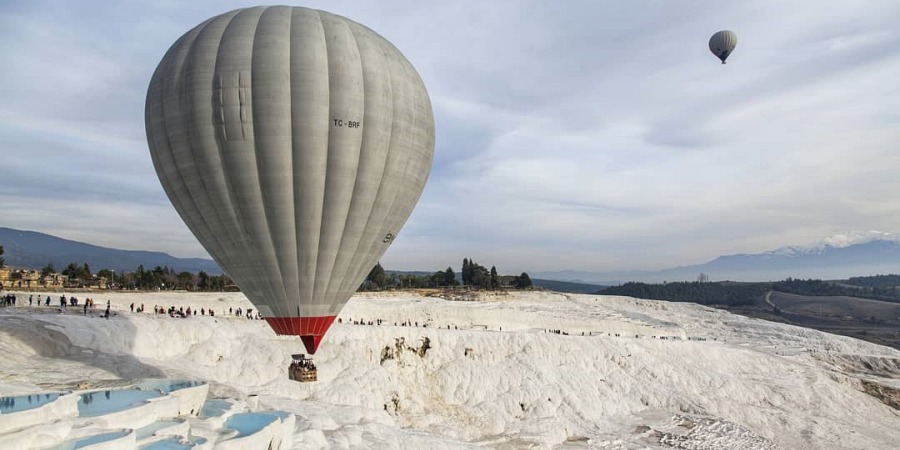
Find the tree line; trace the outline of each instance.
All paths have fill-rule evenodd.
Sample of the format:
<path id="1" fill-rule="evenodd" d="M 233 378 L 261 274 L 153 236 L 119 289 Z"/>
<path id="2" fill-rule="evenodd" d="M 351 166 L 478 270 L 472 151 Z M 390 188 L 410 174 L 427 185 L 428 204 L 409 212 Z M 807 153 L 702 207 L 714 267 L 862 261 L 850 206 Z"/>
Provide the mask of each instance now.
<path id="1" fill-rule="evenodd" d="M 236 288 L 234 282 L 226 275 L 209 275 L 206 271 L 201 271 L 195 274 L 187 271 L 177 272 L 167 266 L 157 266 L 149 270 L 140 264 L 134 271 L 118 273 L 110 269 L 102 269 L 94 274 L 87 262 L 80 265 L 70 262 L 60 273 L 66 276 L 70 283 L 86 286 L 101 278 L 105 278 L 107 285 L 113 289 L 154 290 L 178 289 L 196 291 L 222 291 Z M 45 276 L 57 272 L 52 263 L 41 269 L 41 275 Z"/>
<path id="2" fill-rule="evenodd" d="M 400 273 L 386 273 L 380 263 L 376 264 L 370 272 L 360 288 L 362 290 L 381 290 L 388 289 L 421 288 L 451 287 L 460 285 L 483 290 L 495 290 L 507 287 L 525 289 L 534 286 L 528 274 L 524 272 L 516 276 L 499 276 L 496 266 L 492 266 L 490 270 L 468 258 L 464 258 L 459 279 L 451 266 L 444 270 L 428 274 Z"/>
<path id="3" fill-rule="evenodd" d="M 154 290 L 221 291 L 239 289 L 232 279 L 226 275 L 210 275 L 203 271 L 195 274 L 187 271 L 178 272 L 166 266 L 156 266 L 152 270 L 140 265 L 133 271 L 119 272 L 108 269 L 101 269 L 94 273 L 88 263 L 79 264 L 70 263 L 58 273 L 67 277 L 70 286 L 85 287 L 96 283 L 103 278 L 111 289 Z M 445 270 L 423 275 L 407 273 L 395 273 L 387 274 L 379 262 L 375 265 L 359 288 L 361 290 L 372 290 L 446 287 L 462 285 L 477 289 L 494 290 L 509 287 L 522 289 L 532 287 L 532 281 L 526 272 L 513 277 L 499 275 L 494 265 L 490 270 L 468 258 L 464 258 L 460 280 L 450 266 Z M 45 277 L 58 272 L 51 262 L 41 269 L 41 276 Z"/>
<path id="4" fill-rule="evenodd" d="M 691 302 L 706 305 L 717 305 L 744 306 L 753 304 L 767 292 L 768 288 L 762 284 L 750 283 L 735 283 L 703 282 L 696 281 L 692 282 L 673 282 L 661 284 L 651 284 L 636 282 L 629 282 L 619 286 L 612 286 L 601 290 L 596 294 L 605 295 L 619 295 L 645 299 L 674 301 L 679 302 Z"/>
<path id="5" fill-rule="evenodd" d="M 609 287 L 596 292 L 601 295 L 620 295 L 648 299 L 698 303 L 705 305 L 747 306 L 759 302 L 768 291 L 774 291 L 809 296 L 843 296 L 873 299 L 900 303 L 900 275 L 885 275 L 870 277 L 857 277 L 839 281 L 825 281 L 818 279 L 798 279 L 790 278 L 775 282 L 674 282 L 659 284 L 651 284 L 635 282 L 629 282 L 619 286 Z"/>

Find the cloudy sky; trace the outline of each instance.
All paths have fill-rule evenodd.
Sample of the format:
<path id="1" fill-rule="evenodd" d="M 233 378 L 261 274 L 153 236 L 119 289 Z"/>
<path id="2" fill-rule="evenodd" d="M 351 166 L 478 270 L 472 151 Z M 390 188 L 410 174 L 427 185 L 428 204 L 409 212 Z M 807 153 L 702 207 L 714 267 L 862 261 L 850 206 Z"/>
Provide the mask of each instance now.
<path id="1" fill-rule="evenodd" d="M 723 2 L 719 1 L 475 1 L 428 2 L 410 1 L 311 1 L 301 4 L 340 14 L 369 26 L 395 44 L 419 70 L 432 98 L 436 123 L 435 160 L 427 187 L 415 211 L 382 261 L 388 269 L 429 270 L 458 267 L 465 256 L 506 273 L 571 269 L 596 271 L 663 268 L 704 262 L 723 254 L 761 252 L 788 245 L 809 245 L 835 233 L 862 230 L 900 232 L 900 1 Z M 254 3 L 214 0 L 98 1 L 0 1 L 0 221 L 0 226 L 41 232 L 109 247 L 164 251 L 180 257 L 207 256 L 168 201 L 152 167 L 144 132 L 144 101 L 150 76 L 167 49 L 179 36 L 206 18 Z M 738 47 L 724 67 L 707 49 L 708 36 L 722 28 L 737 32 Z"/>

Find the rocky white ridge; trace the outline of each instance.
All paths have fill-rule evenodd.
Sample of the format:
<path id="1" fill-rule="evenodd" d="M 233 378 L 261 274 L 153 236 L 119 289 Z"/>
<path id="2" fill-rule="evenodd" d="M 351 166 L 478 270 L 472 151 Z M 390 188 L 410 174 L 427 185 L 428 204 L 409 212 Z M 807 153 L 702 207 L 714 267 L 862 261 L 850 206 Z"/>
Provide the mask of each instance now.
<path id="1" fill-rule="evenodd" d="M 259 408 L 286 411 L 296 416 L 292 448 L 531 448 L 668 449 L 743 448 L 754 449 L 889 449 L 900 441 L 900 351 L 818 331 L 750 319 L 701 306 L 617 297 L 530 292 L 478 297 L 477 301 L 454 301 L 408 293 L 358 295 L 347 304 L 316 355 L 320 382 L 301 384 L 286 379 L 290 354 L 301 350 L 299 339 L 275 336 L 264 321 L 227 316 L 227 308 L 252 307 L 240 293 L 122 293 L 93 295 L 99 305 L 109 299 L 118 314 L 108 320 L 21 306 L 28 293 L 19 294 L 19 306 L 0 310 L 0 396 L 70 388 L 85 381 L 98 383 L 159 376 L 209 381 L 210 396 L 245 401 L 258 394 Z M 152 311 L 153 305 L 215 309 L 216 315 L 180 319 L 128 312 L 130 302 Z"/>

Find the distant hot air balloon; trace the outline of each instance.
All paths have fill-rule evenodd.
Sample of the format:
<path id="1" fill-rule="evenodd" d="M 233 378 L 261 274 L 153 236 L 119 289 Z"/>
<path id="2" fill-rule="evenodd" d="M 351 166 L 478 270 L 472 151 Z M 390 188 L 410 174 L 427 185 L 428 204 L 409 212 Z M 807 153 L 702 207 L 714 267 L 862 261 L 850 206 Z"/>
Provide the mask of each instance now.
<path id="1" fill-rule="evenodd" d="M 709 41 L 709 45 L 710 51 L 720 59 L 723 65 L 737 44 L 737 38 L 734 32 L 727 30 L 723 30 L 717 32 L 712 35 Z"/>
<path id="2" fill-rule="evenodd" d="M 201 244 L 242 290 L 278 334 L 300 336 L 309 354 L 313 355 L 336 316 L 392 242 L 422 193 L 433 160 L 434 126 L 431 104 L 425 86 L 413 66 L 392 44 L 365 26 L 338 15 L 301 7 L 274 6 L 239 9 L 208 19 L 179 38 L 163 57 L 150 81 L 146 103 L 146 130 L 151 155 L 159 179 L 174 207 Z"/>

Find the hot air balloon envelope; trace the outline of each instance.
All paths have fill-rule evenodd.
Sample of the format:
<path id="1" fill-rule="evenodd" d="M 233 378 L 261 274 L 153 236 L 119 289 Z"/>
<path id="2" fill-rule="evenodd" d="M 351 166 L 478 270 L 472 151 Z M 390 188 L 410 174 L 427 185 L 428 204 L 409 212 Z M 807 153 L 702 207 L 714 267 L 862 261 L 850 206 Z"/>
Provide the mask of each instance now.
<path id="1" fill-rule="evenodd" d="M 737 42 L 737 38 L 734 32 L 727 30 L 723 30 L 717 32 L 712 35 L 709 41 L 709 47 L 711 52 L 715 55 L 725 64 L 725 61 L 735 48 Z"/>
<path id="2" fill-rule="evenodd" d="M 162 186 L 182 219 L 213 258 L 237 284 L 278 334 L 299 335 L 312 355 L 337 314 L 389 246 L 417 203 L 429 174 L 434 148 L 434 125 L 430 101 L 422 80 L 407 59 L 390 43 L 370 29 L 343 17 L 303 7 L 274 6 L 240 9 L 211 18 L 180 37 L 161 60 L 150 82 L 146 104 L 146 129 L 151 156 Z"/>

